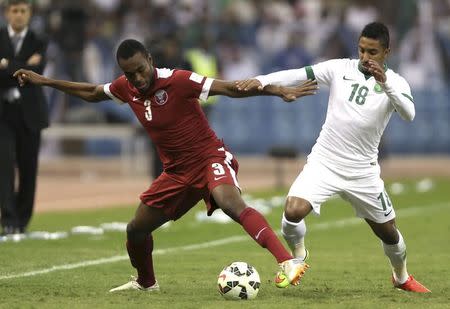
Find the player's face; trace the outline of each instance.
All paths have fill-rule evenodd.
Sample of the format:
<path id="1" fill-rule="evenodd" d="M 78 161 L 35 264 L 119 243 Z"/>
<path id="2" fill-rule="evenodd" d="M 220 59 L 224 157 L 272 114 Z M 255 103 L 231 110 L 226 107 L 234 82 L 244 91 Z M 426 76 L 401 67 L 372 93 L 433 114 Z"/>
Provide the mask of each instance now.
<path id="1" fill-rule="evenodd" d="M 377 62 L 382 68 L 389 53 L 389 48 L 384 48 L 380 42 L 381 41 L 361 36 L 359 40 L 358 49 L 360 62 L 364 70 L 367 70 L 368 66 L 368 61 L 373 60 Z"/>
<path id="2" fill-rule="evenodd" d="M 20 32 L 26 27 L 27 27 L 31 17 L 31 8 L 29 4 L 23 3 L 19 3 L 21 4 L 11 5 L 7 7 L 5 14 L 6 19 L 11 26 L 15 32 Z"/>
<path id="3" fill-rule="evenodd" d="M 145 55 L 139 52 L 127 59 L 119 59 L 119 66 L 123 71 L 128 81 L 141 93 L 145 93 L 151 85 L 153 76 L 153 71 L 152 60 L 150 56 L 146 54 Z"/>

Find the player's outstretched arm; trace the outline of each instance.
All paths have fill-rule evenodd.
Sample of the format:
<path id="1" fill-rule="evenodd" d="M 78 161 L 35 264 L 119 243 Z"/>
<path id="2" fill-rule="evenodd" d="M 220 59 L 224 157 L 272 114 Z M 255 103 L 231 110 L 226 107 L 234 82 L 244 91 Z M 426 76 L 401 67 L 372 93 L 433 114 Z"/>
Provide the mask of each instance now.
<path id="1" fill-rule="evenodd" d="M 30 83 L 38 85 L 51 87 L 59 90 L 68 94 L 73 95 L 79 97 L 84 100 L 91 102 L 98 102 L 106 100 L 109 100 L 109 97 L 105 94 L 103 89 L 103 85 L 98 85 L 87 83 L 82 83 L 51 79 L 32 71 L 23 69 L 19 69 L 12 75 L 18 79 L 20 86 L 24 86 L 26 83 Z"/>
<path id="2" fill-rule="evenodd" d="M 260 90 L 264 89 L 268 85 L 276 85 L 290 87 L 295 87 L 300 83 L 310 79 L 306 71 L 306 66 L 305 68 L 285 70 L 281 71 L 274 72 L 266 75 L 260 75 L 253 78 L 239 81 L 236 82 L 236 86 L 239 90 L 244 91 L 249 91 Z"/>
<path id="3" fill-rule="evenodd" d="M 235 82 L 232 82 L 220 80 L 214 80 L 211 86 L 209 93 L 210 96 L 215 95 L 223 95 L 236 98 L 254 96 L 268 95 L 277 96 L 283 99 L 284 101 L 289 102 L 293 101 L 300 97 L 315 94 L 318 88 L 316 81 L 309 80 L 299 85 L 293 87 L 289 87 L 272 85 L 268 85 L 260 89 L 257 87 L 244 91 L 240 89 L 236 86 L 239 81 Z"/>
<path id="4" fill-rule="evenodd" d="M 316 80 L 308 80 L 296 86 L 288 87 L 284 86 L 268 85 L 264 87 L 259 91 L 271 95 L 276 95 L 283 99 L 286 102 L 291 102 L 301 97 L 316 94 L 319 88 Z"/>
<path id="5" fill-rule="evenodd" d="M 235 84 L 238 90 L 243 91 L 252 91 L 257 90 L 262 91 L 264 87 L 259 80 L 255 78 L 252 78 L 250 79 L 235 81 Z"/>

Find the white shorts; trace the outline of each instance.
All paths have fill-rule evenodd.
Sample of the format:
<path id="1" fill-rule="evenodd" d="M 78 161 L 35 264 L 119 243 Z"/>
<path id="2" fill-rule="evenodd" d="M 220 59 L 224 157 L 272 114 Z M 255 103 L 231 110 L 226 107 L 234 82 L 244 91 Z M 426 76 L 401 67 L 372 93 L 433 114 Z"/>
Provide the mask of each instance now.
<path id="1" fill-rule="evenodd" d="M 344 176 L 342 171 L 329 164 L 326 166 L 318 160 L 308 160 L 308 161 L 292 185 L 289 191 L 288 196 L 298 197 L 306 200 L 312 205 L 313 211 L 316 215 L 320 214 L 321 204 L 325 202 L 335 194 L 339 194 L 343 199 L 348 201 L 354 209 L 357 216 L 363 218 L 368 219 L 377 223 L 383 223 L 395 218 L 395 212 L 389 197 L 384 188 L 384 183 L 380 176 L 380 168 L 378 164 L 370 165 L 366 168 L 353 171 L 347 171 Z"/>

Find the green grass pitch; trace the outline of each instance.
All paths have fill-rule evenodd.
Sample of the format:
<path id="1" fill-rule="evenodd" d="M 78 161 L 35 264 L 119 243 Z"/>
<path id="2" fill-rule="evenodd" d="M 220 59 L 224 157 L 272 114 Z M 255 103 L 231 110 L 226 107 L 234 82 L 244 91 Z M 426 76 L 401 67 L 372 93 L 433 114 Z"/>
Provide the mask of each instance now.
<path id="1" fill-rule="evenodd" d="M 310 267 L 300 286 L 277 289 L 272 282 L 278 267 L 271 255 L 251 240 L 238 225 L 200 222 L 196 220 L 197 213 L 204 211 L 203 205 L 198 205 L 180 220 L 154 233 L 155 251 L 154 261 L 157 278 L 161 287 L 161 293 L 143 293 L 135 291 L 110 294 L 109 289 L 126 282 L 135 271 L 129 264 L 124 246 L 125 232 L 108 232 L 102 235 L 70 235 L 67 239 L 53 240 L 25 240 L 15 243 L 11 241 L 0 243 L 0 308 L 140 308 L 144 307 L 153 308 L 449 308 L 450 304 L 450 241 L 450 179 L 433 179 L 431 187 L 427 185 L 418 191 L 416 181 L 410 180 L 403 182 L 403 193 L 390 195 L 397 213 L 397 223 L 405 238 L 408 250 L 408 270 L 420 281 L 432 290 L 433 294 L 421 295 L 395 290 L 390 281 L 390 267 L 379 242 L 362 220 L 355 219 L 352 208 L 340 199 L 333 199 L 322 206 L 322 216 L 307 218 L 308 232 L 306 242 L 311 254 L 309 261 Z M 128 221 L 134 213 L 135 205 L 130 207 L 36 214 L 33 220 L 30 231 L 69 231 L 73 226 L 84 225 L 99 226 L 103 222 Z M 256 267 L 261 277 L 261 289 L 256 300 L 234 302 L 224 300 L 217 291 L 217 276 L 223 267 L 233 261 L 244 261 Z M 274 207 L 266 216 L 275 230 L 279 230 L 282 207 Z M 265 199 L 275 196 L 283 196 L 287 191 L 253 192 L 253 196 Z M 388 193 L 393 188 L 391 183 L 387 183 Z"/>

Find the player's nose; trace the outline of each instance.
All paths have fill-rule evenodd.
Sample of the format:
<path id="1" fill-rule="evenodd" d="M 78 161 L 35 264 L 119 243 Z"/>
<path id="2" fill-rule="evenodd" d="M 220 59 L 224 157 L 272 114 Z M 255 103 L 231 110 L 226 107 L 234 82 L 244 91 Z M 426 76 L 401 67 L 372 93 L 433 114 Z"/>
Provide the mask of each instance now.
<path id="1" fill-rule="evenodd" d="M 145 80 L 145 79 L 143 75 L 138 73 L 136 73 L 135 76 L 135 82 L 141 84 L 146 81 Z"/>
<path id="2" fill-rule="evenodd" d="M 361 60 L 364 62 L 368 62 L 366 61 L 370 60 L 369 54 L 367 53 L 363 53 L 362 56 Z"/>

